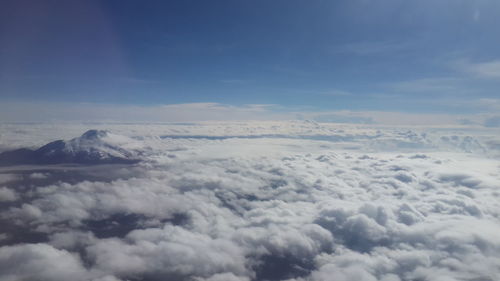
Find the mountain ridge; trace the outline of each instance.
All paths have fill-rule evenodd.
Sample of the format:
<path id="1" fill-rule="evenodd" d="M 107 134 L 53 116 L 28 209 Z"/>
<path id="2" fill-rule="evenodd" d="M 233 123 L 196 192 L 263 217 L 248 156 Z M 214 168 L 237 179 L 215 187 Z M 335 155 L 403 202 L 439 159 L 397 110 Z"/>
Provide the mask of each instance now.
<path id="1" fill-rule="evenodd" d="M 34 165 L 57 164 L 129 164 L 140 162 L 138 158 L 134 158 L 135 153 L 120 146 L 131 141 L 128 137 L 112 134 L 108 131 L 104 130 L 88 130 L 79 137 L 67 141 L 63 140 L 57 140 L 46 144 L 34 150 L 26 148 L 17 149 L 0 153 L 0 166 L 17 165 Z"/>

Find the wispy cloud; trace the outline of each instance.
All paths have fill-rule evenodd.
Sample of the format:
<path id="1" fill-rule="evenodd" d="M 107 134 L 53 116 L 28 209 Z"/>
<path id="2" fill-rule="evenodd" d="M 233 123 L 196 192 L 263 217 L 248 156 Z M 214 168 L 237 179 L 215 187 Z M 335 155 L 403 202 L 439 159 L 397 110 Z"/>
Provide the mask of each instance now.
<path id="1" fill-rule="evenodd" d="M 500 79 L 500 59 L 496 59 L 498 60 L 494 60 L 482 62 L 471 62 L 467 60 L 460 60 L 453 63 L 455 68 L 463 72 L 468 73 L 480 78 L 487 78 Z"/>
<path id="2" fill-rule="evenodd" d="M 302 118 L 306 119 L 315 120 L 319 122 L 346 123 L 365 124 L 403 125 L 431 126 L 444 125 L 461 125 L 460 120 L 468 118 L 472 120 L 476 120 L 478 116 L 470 115 L 436 114 L 424 113 L 409 113 L 399 112 L 377 111 L 355 111 L 343 110 L 345 111 L 309 112 L 301 113 Z"/>
<path id="3" fill-rule="evenodd" d="M 478 21 L 479 21 L 481 16 L 481 12 L 479 10 L 475 10 L 473 16 L 473 20 L 477 22 Z"/>
<path id="4" fill-rule="evenodd" d="M 250 104 L 238 106 L 215 103 L 198 103 L 176 104 L 143 106 L 131 105 L 104 104 L 82 103 L 43 103 L 11 102 L 0 104 L 0 120 L 7 122 L 57 121 L 106 121 L 129 122 L 182 122 L 212 120 L 277 120 L 285 119 L 290 116 L 284 116 L 273 111 L 274 105 L 256 104 Z"/>
<path id="5" fill-rule="evenodd" d="M 73 122 L 122 122 L 133 123 L 156 122 L 186 122 L 209 121 L 244 121 L 255 120 L 266 121 L 307 119 L 322 122 L 345 123 L 372 123 L 388 125 L 458 125 L 462 124 L 461 120 L 473 120 L 475 124 L 483 124 L 485 119 L 495 115 L 500 109 L 500 99 L 461 100 L 439 99 L 432 101 L 445 107 L 468 108 L 477 113 L 463 114 L 449 114 L 409 113 L 394 111 L 380 111 L 320 110 L 312 108 L 294 109 L 272 104 L 257 104 L 231 105 L 212 102 L 142 106 L 129 105 L 79 103 L 4 103 L 0 104 L 0 122 L 56 122 L 60 121 Z M 387 94 L 386 99 L 393 98 Z"/>
<path id="6" fill-rule="evenodd" d="M 396 91 L 403 92 L 424 92 L 428 93 L 435 92 L 442 92 L 456 91 L 460 89 L 459 85 L 461 81 L 461 79 L 454 77 L 439 77 L 437 78 L 425 78 L 405 81 L 401 81 L 387 84 L 386 86 L 391 89 Z"/>
<path id="7" fill-rule="evenodd" d="M 330 89 L 332 90 L 328 90 L 320 92 L 321 95 L 330 96 L 339 96 L 337 97 L 344 96 L 352 96 L 353 94 L 352 92 L 344 90 L 334 89 Z"/>
<path id="8" fill-rule="evenodd" d="M 338 46 L 333 47 L 332 52 L 340 54 L 351 54 L 363 56 L 369 55 L 382 54 L 388 53 L 392 52 L 404 50 L 412 46 L 407 42 L 381 41 L 364 41 L 360 42 L 355 42 Z"/>
<path id="9" fill-rule="evenodd" d="M 227 84 L 245 84 L 250 82 L 252 80 L 244 79 L 233 78 L 231 79 L 224 79 L 218 80 L 222 83 Z"/>
<path id="10" fill-rule="evenodd" d="M 488 98 L 484 98 L 480 99 L 476 102 L 478 106 L 482 107 L 483 108 L 499 111 L 500 111 L 500 99 Z"/>

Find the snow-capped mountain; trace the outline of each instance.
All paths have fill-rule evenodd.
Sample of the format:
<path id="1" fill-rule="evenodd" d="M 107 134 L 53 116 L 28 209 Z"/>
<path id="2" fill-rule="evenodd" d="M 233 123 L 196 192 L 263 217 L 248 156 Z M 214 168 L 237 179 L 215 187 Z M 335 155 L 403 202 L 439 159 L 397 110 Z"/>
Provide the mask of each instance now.
<path id="1" fill-rule="evenodd" d="M 138 162 L 136 150 L 138 144 L 133 140 L 125 136 L 113 134 L 107 131 L 99 130 L 89 130 L 81 136 L 68 141 L 58 140 L 47 144 L 35 150 L 28 149 L 24 148 L 5 152 L 0 154 L 0 165 L 40 164 L 55 164 L 66 163 L 89 164 L 111 164 L 120 163 L 125 164 Z"/>

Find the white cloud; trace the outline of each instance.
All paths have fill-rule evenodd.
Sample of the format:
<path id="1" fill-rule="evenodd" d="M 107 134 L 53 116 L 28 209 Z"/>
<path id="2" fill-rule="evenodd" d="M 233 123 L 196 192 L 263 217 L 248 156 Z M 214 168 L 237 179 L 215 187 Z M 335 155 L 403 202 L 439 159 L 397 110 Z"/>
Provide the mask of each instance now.
<path id="1" fill-rule="evenodd" d="M 70 253 L 64 250 L 58 250 L 47 244 L 24 244 L 13 246 L 5 246 L 0 248 L 0 280 L 4 281 L 25 280 L 44 280 L 48 281 L 84 279 L 88 278 L 87 272 L 77 255 Z"/>
<path id="2" fill-rule="evenodd" d="M 248 274 L 245 264 L 244 252 L 232 242 L 222 239 L 213 239 L 207 235 L 191 232 L 180 227 L 166 225 L 163 229 L 154 229 L 136 230 L 127 235 L 125 242 L 115 239 L 103 240 L 91 246 L 87 250 L 99 269 L 123 276 L 146 275 L 154 279 L 163 278 L 209 277 L 215 274 L 228 272 L 244 276 Z"/>
<path id="3" fill-rule="evenodd" d="M 28 176 L 32 179 L 45 179 L 49 176 L 47 174 L 41 173 L 35 173 L 37 172 L 33 173 L 30 175 Z"/>
<path id="4" fill-rule="evenodd" d="M 0 184 L 6 183 L 10 181 L 14 181 L 19 179 L 18 175 L 6 173 L 2 173 L 1 175 L 0 173 Z"/>
<path id="5" fill-rule="evenodd" d="M 5 187 L 0 187 L 0 202 L 11 201 L 15 201 L 18 197 L 17 193 L 13 190 Z"/>
<path id="6" fill-rule="evenodd" d="M 337 89 L 328 90 L 328 91 L 320 92 L 319 94 L 327 96 L 336 96 L 340 97 L 345 96 L 351 96 L 354 94 L 348 91 Z"/>
<path id="7" fill-rule="evenodd" d="M 372 111 L 336 111 L 332 112 L 304 112 L 300 113 L 303 118 L 307 119 L 316 120 L 319 122 L 346 123 L 370 124 L 393 125 L 439 126 L 451 126 L 460 124 L 457 120 L 467 118 L 474 119 L 478 119 L 478 116 L 472 115 L 460 115 L 432 113 L 412 113 L 394 112 Z"/>
<path id="8" fill-rule="evenodd" d="M 5 102 L 0 104 L 0 127 L 7 128 L 16 126 L 4 122 L 23 123 L 35 123 L 46 126 L 63 123 L 72 124 L 68 129 L 75 130 L 74 123 L 86 123 L 87 128 L 96 128 L 96 124 L 123 123 L 181 123 L 215 121 L 223 122 L 252 121 L 278 121 L 304 119 L 317 120 L 321 122 L 346 123 L 375 123 L 389 125 L 459 125 L 461 119 L 483 120 L 484 116 L 477 114 L 451 114 L 409 113 L 393 111 L 362 111 L 334 110 L 312 111 L 281 108 L 277 105 L 263 104 L 250 104 L 239 106 L 235 106 L 216 103 L 199 103 L 141 106 L 124 105 L 53 103 L 25 103 Z M 394 83 L 389 85 L 392 91 L 427 93 L 468 91 L 454 78 L 443 78 L 439 79 L 424 79 Z M 480 99 L 460 100 L 443 99 L 431 101 L 434 105 L 438 103 L 445 107 L 466 108 L 476 111 L 483 111 L 494 112 L 497 108 L 496 103 L 490 103 L 495 99 Z M 347 96 L 352 94 L 341 89 L 317 93 L 323 95 Z M 371 98 L 399 98 L 403 96 L 392 94 L 372 94 Z M 65 135 L 69 138 L 75 136 L 75 132 L 57 132 Z M 0 136 L 0 141 L 9 135 L 1 131 Z M 29 133 L 17 127 L 18 134 Z M 0 144 L 0 150 L 7 149 Z M 10 145 L 18 143 L 9 141 Z M 27 125 L 28 130 L 34 129 Z"/>
<path id="9" fill-rule="evenodd" d="M 250 281 L 250 278 L 245 276 L 237 276 L 232 273 L 219 273 L 221 274 L 216 274 L 208 278 L 196 278 L 197 281 Z"/>
<path id="10" fill-rule="evenodd" d="M 0 267 L 0 280 L 67 280 L 69 272 L 86 280 L 125 280 L 129 279 L 239 281 L 274 279 L 279 280 L 380 280 L 389 281 L 439 278 L 499 280 L 500 249 L 499 225 L 500 209 L 497 187 L 500 178 L 498 158 L 494 158 L 495 149 L 485 151 L 487 141 L 499 140 L 496 131 L 486 129 L 397 127 L 325 124 L 295 121 L 291 122 L 226 122 L 173 125 L 105 125 L 114 132 L 127 132 L 138 142 L 137 147 L 145 161 L 133 167 L 115 166 L 83 167 L 44 167 L 44 173 L 49 173 L 42 186 L 35 186 L 39 178 L 29 179 L 34 172 L 27 167 L 4 184 L 10 191 L 16 183 L 28 180 L 34 183 L 29 189 L 20 189 L 1 213 L 0 218 L 9 227 L 1 245 L 9 245 L 17 233 L 18 245 L 0 247 L 0 265 L 16 257 L 26 262 Z M 46 126 L 22 128 L 36 136 L 48 134 Z M 70 133 L 83 128 L 66 125 Z M 5 172 L 14 173 L 13 167 L 3 167 Z M 56 126 L 50 132 L 62 129 Z"/>
<path id="11" fill-rule="evenodd" d="M 386 86 L 398 92 L 409 93 L 440 93 L 438 94 L 448 93 L 452 90 L 455 94 L 460 90 L 460 86 L 461 79 L 454 77 L 441 77 L 437 78 L 425 78 L 407 81 L 395 82 Z"/>
<path id="12" fill-rule="evenodd" d="M 123 105 L 112 105 L 81 103 L 33 103 L 11 102 L 4 102 L 0 104 L 0 117 L 3 122 L 29 122 L 52 121 L 87 121 L 144 122 L 181 122 L 215 120 L 257 120 L 284 119 L 287 115 L 279 114 L 271 111 L 272 105 L 252 105 L 234 106 L 215 103 L 200 103 L 145 106 Z"/>

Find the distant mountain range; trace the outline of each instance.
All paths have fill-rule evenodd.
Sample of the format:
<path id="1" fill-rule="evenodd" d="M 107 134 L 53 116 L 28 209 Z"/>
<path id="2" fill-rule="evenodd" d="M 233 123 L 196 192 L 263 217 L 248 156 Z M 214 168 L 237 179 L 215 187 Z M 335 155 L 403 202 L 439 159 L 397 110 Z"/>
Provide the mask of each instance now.
<path id="1" fill-rule="evenodd" d="M 24 148 L 0 153 L 0 166 L 17 165 L 37 165 L 70 163 L 81 164 L 131 164 L 141 161 L 135 157 L 136 155 L 133 151 L 122 147 L 123 145 L 132 142 L 130 138 L 124 136 L 112 134 L 107 131 L 99 130 L 89 130 L 81 136 L 68 141 L 58 140 L 47 144 L 35 150 Z"/>

